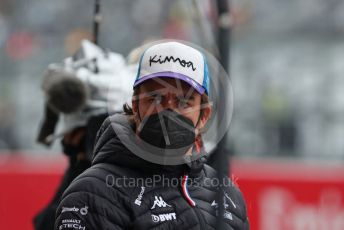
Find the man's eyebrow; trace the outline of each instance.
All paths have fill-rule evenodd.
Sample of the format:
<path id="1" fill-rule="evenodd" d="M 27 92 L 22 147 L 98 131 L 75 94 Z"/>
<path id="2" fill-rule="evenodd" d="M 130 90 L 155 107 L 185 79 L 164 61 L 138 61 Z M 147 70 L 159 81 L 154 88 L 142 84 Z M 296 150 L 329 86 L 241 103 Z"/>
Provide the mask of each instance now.
<path id="1" fill-rule="evenodd" d="M 166 89 L 158 89 L 158 90 L 143 92 L 139 93 L 136 97 L 135 99 L 138 100 L 136 99 L 141 99 L 150 97 L 160 95 L 164 93 L 165 90 L 166 92 Z"/>
<path id="2" fill-rule="evenodd" d="M 184 93 L 180 95 L 177 96 L 180 98 L 189 100 L 193 100 L 196 98 L 191 94 L 192 95 L 187 95 Z"/>

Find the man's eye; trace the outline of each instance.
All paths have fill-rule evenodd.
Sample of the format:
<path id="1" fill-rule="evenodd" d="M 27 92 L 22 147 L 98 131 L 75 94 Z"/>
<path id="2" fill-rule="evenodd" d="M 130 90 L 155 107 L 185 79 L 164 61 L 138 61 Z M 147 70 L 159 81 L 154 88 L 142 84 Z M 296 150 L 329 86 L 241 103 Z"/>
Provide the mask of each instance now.
<path id="1" fill-rule="evenodd" d="M 191 106 L 190 102 L 188 102 L 190 101 L 184 98 L 180 98 L 179 101 L 179 105 L 177 105 L 181 108 L 186 108 L 190 106 Z"/>
<path id="2" fill-rule="evenodd" d="M 157 104 L 160 104 L 161 102 L 161 96 L 159 95 L 154 95 L 150 96 L 148 100 L 153 103 L 153 102 Z"/>

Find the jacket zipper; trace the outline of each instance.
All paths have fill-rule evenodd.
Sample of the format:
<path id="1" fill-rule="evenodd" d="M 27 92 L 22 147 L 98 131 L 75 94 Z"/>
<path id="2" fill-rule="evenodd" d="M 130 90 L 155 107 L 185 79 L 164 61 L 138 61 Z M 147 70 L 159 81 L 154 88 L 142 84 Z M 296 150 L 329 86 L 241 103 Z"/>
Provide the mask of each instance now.
<path id="1" fill-rule="evenodd" d="M 206 228 L 206 223 L 203 214 L 202 214 L 200 209 L 198 208 L 196 203 L 195 203 L 191 197 L 188 192 L 187 185 L 188 175 L 184 175 L 182 183 L 182 193 L 186 199 L 186 200 L 188 203 L 193 209 L 199 221 L 200 227 L 201 230 L 207 229 Z"/>

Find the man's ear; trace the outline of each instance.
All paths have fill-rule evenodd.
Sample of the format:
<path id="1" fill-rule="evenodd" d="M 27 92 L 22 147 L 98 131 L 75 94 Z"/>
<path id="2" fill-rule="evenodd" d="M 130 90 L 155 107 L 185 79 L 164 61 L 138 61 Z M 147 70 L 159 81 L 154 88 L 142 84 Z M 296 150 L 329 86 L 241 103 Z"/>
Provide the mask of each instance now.
<path id="1" fill-rule="evenodd" d="M 135 119 L 139 117 L 138 114 L 138 106 L 139 106 L 137 102 L 136 96 L 133 96 L 131 99 L 131 108 L 133 112 L 134 117 Z"/>
<path id="2" fill-rule="evenodd" d="M 211 106 L 209 103 L 207 106 L 203 108 L 201 112 L 201 116 L 198 126 L 199 129 L 203 129 L 207 123 L 211 116 L 212 110 Z"/>
<path id="3" fill-rule="evenodd" d="M 137 124 L 139 123 L 138 104 L 137 96 L 134 95 L 132 98 L 132 107 L 133 117 L 135 121 L 136 125 Z"/>
<path id="4" fill-rule="evenodd" d="M 137 107 L 136 96 L 132 96 L 132 100 L 131 101 L 132 105 L 132 109 L 134 116 L 136 114 L 138 110 L 137 111 Z"/>

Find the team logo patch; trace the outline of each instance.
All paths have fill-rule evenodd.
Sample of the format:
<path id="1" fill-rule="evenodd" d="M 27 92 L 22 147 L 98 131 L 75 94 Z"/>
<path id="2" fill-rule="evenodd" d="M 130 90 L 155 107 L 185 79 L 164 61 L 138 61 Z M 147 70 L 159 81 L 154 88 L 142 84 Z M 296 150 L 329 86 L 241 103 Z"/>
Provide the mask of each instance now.
<path id="1" fill-rule="evenodd" d="M 168 56 L 162 57 L 160 54 L 158 58 L 156 57 L 159 55 L 155 55 L 152 57 L 151 55 L 149 59 L 149 64 L 151 67 L 152 63 L 155 63 L 164 64 L 165 62 L 169 62 L 178 63 L 183 67 L 190 68 L 194 71 L 197 69 L 194 66 L 193 62 L 184 60 L 178 57 Z"/>
<path id="2" fill-rule="evenodd" d="M 61 213 L 68 212 L 79 212 L 80 210 L 80 214 L 83 215 L 87 215 L 88 211 L 88 206 L 83 206 L 85 207 L 80 208 L 73 206 L 75 207 L 62 207 L 62 209 Z"/>
<path id="3" fill-rule="evenodd" d="M 86 230 L 86 229 L 85 225 L 84 227 L 80 219 L 64 219 L 62 220 L 62 224 L 60 224 L 58 228 L 59 230 L 68 229 L 85 230 Z"/>
<path id="4" fill-rule="evenodd" d="M 155 213 L 156 214 L 151 214 L 152 220 L 154 223 L 158 223 L 163 222 L 176 220 L 177 218 L 176 213 L 174 212 L 169 211 L 169 212 L 159 214 Z M 155 196 L 154 198 L 154 202 L 151 208 L 151 210 L 153 210 L 157 208 L 168 208 L 172 207 L 171 205 L 164 201 L 164 199 L 160 196 Z"/>
<path id="5" fill-rule="evenodd" d="M 145 186 L 144 188 L 142 185 L 141 190 L 138 196 L 135 200 L 134 203 L 139 206 L 141 206 L 143 196 L 145 191 Z"/>
<path id="6" fill-rule="evenodd" d="M 171 205 L 167 204 L 163 199 L 161 196 L 155 196 L 155 198 L 153 206 L 152 205 L 151 210 L 155 209 L 157 207 L 162 208 L 171 207 Z"/>
<path id="7" fill-rule="evenodd" d="M 155 223 L 163 222 L 168 221 L 176 220 L 176 213 L 172 212 L 174 213 L 167 213 L 156 215 L 152 214 L 151 217 L 152 215 L 152 221 Z"/>
<path id="8" fill-rule="evenodd" d="M 227 193 L 224 193 L 223 202 L 223 206 L 225 209 L 224 214 L 223 212 L 223 217 L 224 219 L 233 220 L 233 216 L 231 212 L 227 211 L 227 210 L 229 207 L 229 203 L 234 207 L 235 210 L 237 207 L 236 205 L 231 198 Z M 216 212 L 216 216 L 218 216 L 218 208 L 219 206 L 215 199 L 211 204 L 211 207 L 215 208 Z M 229 202 L 228 204 L 228 200 Z"/>

